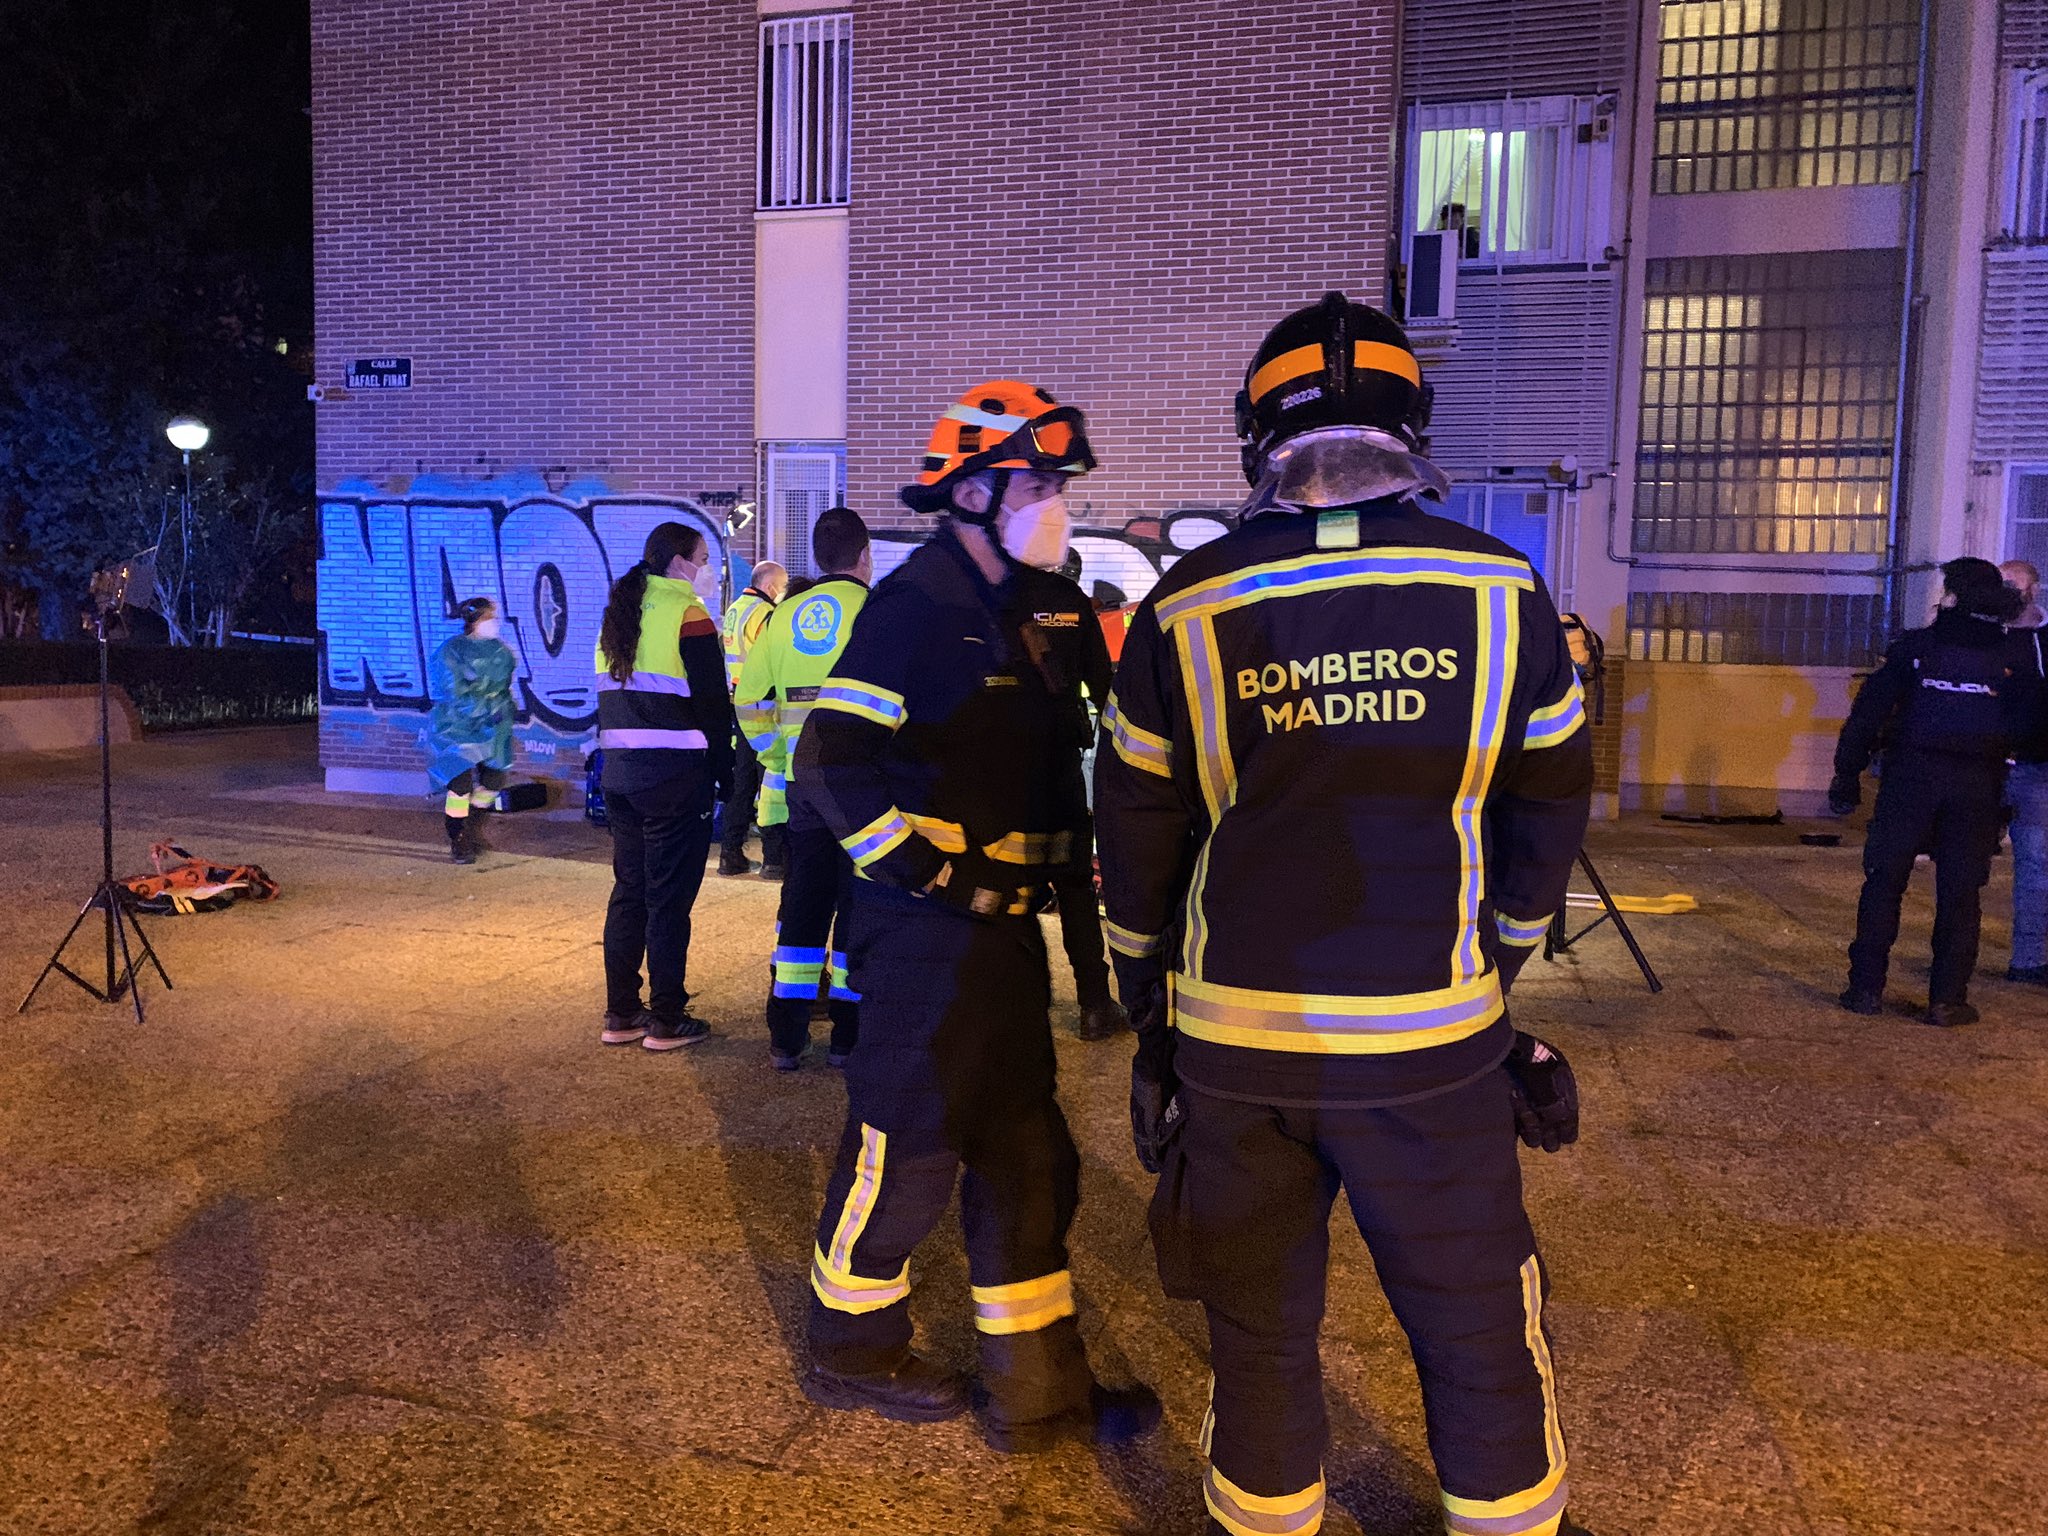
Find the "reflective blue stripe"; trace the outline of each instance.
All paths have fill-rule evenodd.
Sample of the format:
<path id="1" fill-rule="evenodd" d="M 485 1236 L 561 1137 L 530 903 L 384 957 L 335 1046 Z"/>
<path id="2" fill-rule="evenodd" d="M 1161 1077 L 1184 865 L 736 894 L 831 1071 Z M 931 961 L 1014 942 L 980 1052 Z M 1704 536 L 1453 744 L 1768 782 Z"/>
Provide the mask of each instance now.
<path id="1" fill-rule="evenodd" d="M 1525 749 L 1539 749 L 1557 745 L 1570 738 L 1586 721 L 1582 690 L 1575 677 L 1566 696 L 1555 703 L 1532 712 L 1524 732 L 1523 745 Z"/>
<path id="2" fill-rule="evenodd" d="M 889 691 L 856 683 L 833 680 L 821 687 L 813 703 L 815 708 L 842 710 L 896 728 L 903 722 L 906 712 L 903 700 Z"/>
<path id="3" fill-rule="evenodd" d="M 1501 941 L 1523 947 L 1534 945 L 1543 939 L 1551 924 L 1552 918 L 1548 916 L 1535 919 L 1515 919 L 1505 914 L 1496 912 L 1496 927 Z"/>
<path id="4" fill-rule="evenodd" d="M 911 835 L 911 827 L 900 812 L 893 807 L 889 811 L 850 837 L 840 840 L 857 867 L 864 867 L 882 857 Z"/>
<path id="5" fill-rule="evenodd" d="M 1161 627 L 1170 627 L 1204 612 L 1323 585 L 1362 582 L 1445 581 L 1460 584 L 1499 584 L 1532 590 L 1535 582 L 1529 565 L 1519 558 L 1418 549 L 1384 549 L 1379 551 L 1311 555 L 1258 567 L 1233 579 L 1204 582 L 1160 602 L 1155 612 Z"/>
<path id="6" fill-rule="evenodd" d="M 822 966 L 827 962 L 827 949 L 820 947 L 779 946 L 772 951 L 771 964 L 806 964 Z"/>
<path id="7" fill-rule="evenodd" d="M 1163 776 L 1171 775 L 1171 744 L 1164 738 L 1130 723 L 1122 713 L 1113 694 L 1103 714 L 1102 725 L 1118 757 L 1132 766 Z"/>

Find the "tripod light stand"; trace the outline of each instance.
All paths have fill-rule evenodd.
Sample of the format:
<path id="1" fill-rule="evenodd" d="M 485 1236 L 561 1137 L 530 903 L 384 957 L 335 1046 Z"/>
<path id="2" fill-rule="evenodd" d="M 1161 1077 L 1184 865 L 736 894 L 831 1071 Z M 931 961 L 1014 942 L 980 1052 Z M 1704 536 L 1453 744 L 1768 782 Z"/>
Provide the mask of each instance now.
<path id="1" fill-rule="evenodd" d="M 140 558 L 94 579 L 95 629 L 99 654 L 99 684 L 101 787 L 102 879 L 81 909 L 16 1011 L 24 1014 L 43 983 L 54 970 L 102 1002 L 116 1002 L 126 993 L 132 1002 L 138 1024 L 144 1021 L 137 953 L 153 966 L 168 991 L 173 985 L 134 912 L 128 906 L 126 889 L 114 880 L 111 780 L 108 626 L 111 614 L 123 605 L 131 572 L 141 563 Z M 90 979 L 63 963 L 63 953 L 96 906 L 104 915 L 104 985 Z M 131 927 L 134 933 L 134 948 L 128 941 Z M 117 944 L 121 959 L 117 970 Z"/>

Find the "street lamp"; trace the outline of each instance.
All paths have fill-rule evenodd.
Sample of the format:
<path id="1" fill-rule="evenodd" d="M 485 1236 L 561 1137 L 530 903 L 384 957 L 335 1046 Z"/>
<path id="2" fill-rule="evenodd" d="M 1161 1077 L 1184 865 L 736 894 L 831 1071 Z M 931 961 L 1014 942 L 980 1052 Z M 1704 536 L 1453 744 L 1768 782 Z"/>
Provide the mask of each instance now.
<path id="1" fill-rule="evenodd" d="M 186 577 L 187 599 L 186 632 L 188 645 L 196 643 L 196 594 L 189 580 L 193 506 L 191 461 L 193 453 L 204 449 L 210 439 L 210 428 L 195 416 L 187 414 L 174 417 L 166 426 L 166 437 L 181 452 L 184 474 L 184 487 L 181 508 L 181 575 Z"/>

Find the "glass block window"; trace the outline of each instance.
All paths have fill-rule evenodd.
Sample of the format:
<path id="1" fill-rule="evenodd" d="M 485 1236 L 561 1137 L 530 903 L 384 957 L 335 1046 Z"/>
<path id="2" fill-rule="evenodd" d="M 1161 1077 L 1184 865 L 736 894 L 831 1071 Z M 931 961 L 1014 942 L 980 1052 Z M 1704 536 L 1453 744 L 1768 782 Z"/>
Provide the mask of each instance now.
<path id="1" fill-rule="evenodd" d="M 1660 41 L 1653 190 L 1661 194 L 1898 183 L 1908 176 L 1918 47 L 1918 0 L 1663 0 L 1659 7 Z"/>
<path id="2" fill-rule="evenodd" d="M 762 22 L 760 30 L 760 63 L 758 208 L 766 210 L 844 206 L 850 192 L 851 14 L 838 14 Z"/>
<path id="3" fill-rule="evenodd" d="M 1885 551 L 1903 279 L 1900 253 L 1883 250 L 1671 259 L 1647 263 L 1641 412 L 1633 525 L 1634 548 L 1641 552 L 1882 555 Z"/>
<path id="4" fill-rule="evenodd" d="M 1631 660 L 1753 665 L 1866 667 L 1881 657 L 1884 643 L 1882 598 L 1877 594 L 1732 593 L 1722 592 L 1632 592 L 1628 600 L 1628 653 Z"/>

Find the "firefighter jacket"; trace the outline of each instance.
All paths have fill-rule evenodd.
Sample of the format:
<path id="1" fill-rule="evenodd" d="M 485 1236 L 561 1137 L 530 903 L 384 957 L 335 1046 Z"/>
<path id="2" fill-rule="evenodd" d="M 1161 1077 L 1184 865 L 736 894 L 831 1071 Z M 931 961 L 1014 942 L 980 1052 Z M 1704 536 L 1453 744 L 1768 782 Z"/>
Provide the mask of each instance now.
<path id="1" fill-rule="evenodd" d="M 1351 510 L 1262 516 L 1181 558 L 1138 609 L 1127 638 L 1096 756 L 1095 805 L 1109 939 L 1122 975 L 1165 969 L 1178 1075 L 1205 1091 L 1273 1104 L 1378 1105 L 1443 1090 L 1494 1066 L 1510 1044 L 1498 958 L 1513 945 L 1511 975 L 1561 904 L 1587 820 L 1593 770 L 1582 693 L 1551 598 L 1526 560 L 1500 541 L 1389 498 Z"/>
<path id="2" fill-rule="evenodd" d="M 1100 625 L 1095 621 L 1092 605 L 1077 584 L 1060 573 L 1020 566 L 1015 575 L 1034 620 L 1051 648 L 1053 661 L 1066 688 L 1072 747 L 1064 772 L 1065 823 L 1076 832 L 1075 856 L 1085 863 L 1092 858 L 1087 781 L 1082 755 L 1095 743 L 1095 712 L 1107 706 L 1113 669 Z"/>
<path id="3" fill-rule="evenodd" d="M 948 523 L 873 590 L 838 665 L 819 691 L 797 745 L 795 765 L 807 802 L 820 812 L 862 876 L 919 892 L 930 886 L 951 861 L 972 865 L 976 886 L 988 886 L 984 873 L 1019 895 L 1009 909 L 1018 912 L 1029 888 L 1047 883 L 1071 857 L 1071 812 L 1064 780 L 1074 753 L 1070 693 L 1030 598 L 1034 587 L 1015 566 L 1001 585 L 989 585 Z"/>
<path id="4" fill-rule="evenodd" d="M 747 587 L 726 610 L 720 628 L 727 685 L 729 690 L 736 689 L 747 657 L 765 627 L 775 607 L 774 601 L 755 587 Z"/>
<path id="5" fill-rule="evenodd" d="M 818 694 L 840 658 L 868 596 L 868 586 L 852 575 L 827 575 L 803 594 L 776 608 L 748 650 L 734 694 L 740 729 L 760 759 L 762 774 L 756 819 L 763 828 L 788 821 L 788 795 L 795 744 Z"/>
<path id="6" fill-rule="evenodd" d="M 632 672 L 623 683 L 613 677 L 601 645 L 597 651 L 598 745 L 606 754 L 604 787 L 629 794 L 700 763 L 718 784 L 729 778 L 734 718 L 719 659 L 718 630 L 689 584 L 649 573 L 642 605 L 640 634 Z"/>
<path id="7" fill-rule="evenodd" d="M 1880 749 L 1964 761 L 2001 766 L 2012 746 L 2026 736 L 2041 702 L 2026 636 L 1956 609 L 1944 609 L 1930 627 L 1907 632 L 1890 646 L 1883 664 L 1860 689 L 1838 741 L 1834 768 L 1839 777 L 1857 777 Z"/>

